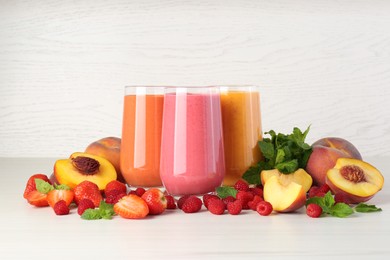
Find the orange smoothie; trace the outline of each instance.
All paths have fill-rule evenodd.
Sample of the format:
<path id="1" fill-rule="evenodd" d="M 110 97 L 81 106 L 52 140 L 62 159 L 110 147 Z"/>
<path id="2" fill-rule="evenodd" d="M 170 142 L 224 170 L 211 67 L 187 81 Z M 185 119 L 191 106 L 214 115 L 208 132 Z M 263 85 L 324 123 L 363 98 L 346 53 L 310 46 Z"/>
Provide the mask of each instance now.
<path id="1" fill-rule="evenodd" d="M 158 186 L 162 186 L 159 170 L 160 164 L 160 154 L 161 136 L 162 122 L 163 102 L 164 98 L 162 94 L 145 94 L 139 95 L 131 94 L 125 96 L 124 101 L 123 123 L 122 134 L 121 147 L 120 166 L 122 174 L 128 185 L 149 187 Z"/>
<path id="2" fill-rule="evenodd" d="M 259 162 L 263 158 L 258 147 L 258 141 L 262 139 L 262 131 L 260 105 L 260 95 L 258 91 L 226 90 L 228 91 L 221 91 L 221 101 L 223 128 L 224 140 L 225 164 L 225 176 L 223 184 L 233 186 L 237 180 L 241 178 L 245 171 L 251 166 Z"/>

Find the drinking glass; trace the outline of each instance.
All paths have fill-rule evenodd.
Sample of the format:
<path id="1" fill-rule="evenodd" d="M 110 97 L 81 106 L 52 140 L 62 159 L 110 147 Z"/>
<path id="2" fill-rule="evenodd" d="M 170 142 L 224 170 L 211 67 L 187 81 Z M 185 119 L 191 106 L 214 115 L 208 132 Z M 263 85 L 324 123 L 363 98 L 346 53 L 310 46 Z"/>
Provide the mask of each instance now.
<path id="1" fill-rule="evenodd" d="M 128 185 L 134 186 L 153 187 L 162 186 L 159 169 L 160 161 L 161 132 L 162 126 L 162 120 L 164 96 L 164 87 L 134 86 L 126 86 L 125 91 L 123 116 L 122 137 L 121 144 L 120 165 L 121 171 L 124 178 Z"/>
<path id="2" fill-rule="evenodd" d="M 223 184 L 229 186 L 234 185 L 236 181 L 240 179 L 245 172 L 250 167 L 258 163 L 262 158 L 258 143 L 262 138 L 262 131 L 259 88 L 256 86 L 241 86 L 220 86 L 221 90 L 221 101 L 224 141 L 225 166 L 226 172 Z"/>
<path id="3" fill-rule="evenodd" d="M 221 109 L 219 87 L 165 87 L 162 134 L 161 150 L 160 173 L 163 184 L 167 192 L 175 196 L 179 196 L 191 194 L 196 195 L 200 195 L 214 191 L 216 187 L 220 186 L 223 180 L 225 171 Z"/>

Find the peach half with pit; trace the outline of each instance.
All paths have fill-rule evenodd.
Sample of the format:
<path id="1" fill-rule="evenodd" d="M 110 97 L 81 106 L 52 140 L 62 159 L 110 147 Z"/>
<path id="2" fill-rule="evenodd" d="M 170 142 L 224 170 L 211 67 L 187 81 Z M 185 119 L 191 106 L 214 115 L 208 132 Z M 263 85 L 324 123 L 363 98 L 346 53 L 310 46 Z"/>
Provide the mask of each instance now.
<path id="1" fill-rule="evenodd" d="M 308 192 L 312 185 L 312 178 L 304 169 L 298 168 L 295 172 L 287 174 L 281 173 L 278 169 L 266 170 L 261 171 L 261 173 L 260 177 L 263 187 L 269 178 L 276 176 L 280 179 L 282 183 L 287 183 L 294 182 L 303 186 L 305 192 Z"/>
<path id="2" fill-rule="evenodd" d="M 104 189 L 109 182 L 117 179 L 117 175 L 114 167 L 109 161 L 102 157 L 85 153 L 77 152 L 72 154 L 68 159 L 61 159 L 56 161 L 54 167 L 54 173 L 55 177 L 60 184 L 64 184 L 68 185 L 72 189 L 82 182 L 86 180 L 90 181 L 94 183 L 98 186 L 100 190 L 104 190 Z"/>
<path id="3" fill-rule="evenodd" d="M 115 137 L 109 136 L 111 137 L 106 137 L 95 141 L 89 144 L 85 150 L 85 154 L 86 153 L 99 156 L 104 158 L 111 162 L 112 165 L 114 166 L 117 173 L 117 177 L 119 181 L 124 182 L 125 182 L 120 170 L 120 154 L 121 142 L 121 138 Z"/>
<path id="4" fill-rule="evenodd" d="M 303 186 L 295 182 L 290 179 L 279 178 L 278 176 L 272 176 L 266 181 L 264 186 L 263 191 L 264 200 L 269 202 L 273 206 L 273 210 L 280 212 L 291 212 L 296 210 L 304 206 L 306 201 L 306 194 L 305 190 Z"/>
<path id="5" fill-rule="evenodd" d="M 305 169 L 312 176 L 314 184 L 320 186 L 325 184 L 325 180 L 326 176 L 328 170 L 334 167 L 338 158 L 352 158 L 361 160 L 362 157 L 357 148 L 350 142 L 342 138 L 334 137 L 329 137 L 320 139 L 312 144 L 312 148 L 313 150 L 310 156 Z"/>
<path id="6" fill-rule="evenodd" d="M 346 158 L 339 158 L 336 163 L 335 167 L 327 171 L 326 182 L 334 194 L 340 193 L 352 203 L 358 203 L 367 201 L 373 197 L 378 192 L 382 189 L 384 182 L 384 178 L 380 171 L 370 164 L 361 160 Z"/>

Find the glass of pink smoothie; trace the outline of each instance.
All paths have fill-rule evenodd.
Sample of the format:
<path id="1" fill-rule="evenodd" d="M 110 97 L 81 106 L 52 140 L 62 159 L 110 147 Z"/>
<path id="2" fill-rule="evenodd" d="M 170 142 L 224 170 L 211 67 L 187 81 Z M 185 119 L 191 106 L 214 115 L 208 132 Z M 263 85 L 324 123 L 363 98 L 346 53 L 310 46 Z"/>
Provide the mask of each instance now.
<path id="1" fill-rule="evenodd" d="M 161 143 L 160 176 L 167 192 L 175 196 L 188 195 L 186 194 L 199 195 L 214 191 L 216 187 L 221 186 L 224 176 L 225 170 L 223 136 L 220 98 L 219 87 L 166 87 L 164 97 L 163 121 Z"/>

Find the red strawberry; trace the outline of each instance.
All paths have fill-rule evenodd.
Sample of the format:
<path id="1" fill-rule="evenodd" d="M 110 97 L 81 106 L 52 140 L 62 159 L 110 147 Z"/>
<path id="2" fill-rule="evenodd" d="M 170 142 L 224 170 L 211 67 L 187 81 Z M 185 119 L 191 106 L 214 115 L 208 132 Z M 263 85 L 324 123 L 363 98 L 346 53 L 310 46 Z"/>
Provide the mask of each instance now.
<path id="1" fill-rule="evenodd" d="M 226 207 L 224 202 L 220 199 L 212 199 L 211 201 L 210 199 L 208 206 L 208 210 L 213 214 L 218 215 L 222 215 L 224 212 Z"/>
<path id="2" fill-rule="evenodd" d="M 228 213 L 232 215 L 236 215 L 240 214 L 240 213 L 242 210 L 242 205 L 240 201 L 238 200 L 233 201 L 235 202 L 228 202 L 227 207 Z"/>
<path id="3" fill-rule="evenodd" d="M 72 190 L 68 189 L 55 189 L 47 193 L 47 200 L 49 205 L 53 208 L 56 203 L 61 200 L 64 200 L 68 208 L 73 201 L 74 197 L 74 193 Z"/>
<path id="4" fill-rule="evenodd" d="M 74 199 L 76 204 L 78 205 L 80 200 L 83 199 L 89 199 L 94 203 L 95 207 L 98 207 L 102 199 L 102 195 L 101 194 L 98 186 L 94 183 L 86 180 L 78 184 L 74 189 Z"/>
<path id="5" fill-rule="evenodd" d="M 124 218 L 131 219 L 139 219 L 144 218 L 148 215 L 149 211 L 148 205 L 147 204 L 143 199 L 136 195 L 130 194 L 132 195 L 126 195 L 115 204 L 114 205 L 114 209 L 115 213 Z"/>
<path id="6" fill-rule="evenodd" d="M 186 213 L 194 213 L 200 211 L 200 210 L 202 206 L 202 200 L 195 196 L 187 196 L 181 207 L 182 211 Z"/>
<path id="7" fill-rule="evenodd" d="M 176 205 L 174 197 L 170 195 L 165 195 L 165 197 L 167 201 L 167 209 L 176 209 L 177 206 Z"/>
<path id="8" fill-rule="evenodd" d="M 112 180 L 114 181 L 109 182 L 106 186 L 104 190 L 105 195 L 107 196 L 108 193 L 113 190 L 118 190 L 124 193 L 127 193 L 127 189 L 125 184 L 116 180 Z"/>
<path id="9" fill-rule="evenodd" d="M 150 188 L 152 189 L 148 189 L 142 196 L 142 200 L 143 198 L 147 204 L 149 208 L 149 214 L 156 215 L 163 213 L 167 207 L 167 201 L 162 191 L 156 188 Z"/>
<path id="10" fill-rule="evenodd" d="M 37 190 L 35 180 L 36 178 L 41 179 L 51 184 L 50 180 L 49 179 L 46 175 L 42 174 L 34 174 L 36 175 L 32 175 L 28 180 L 24 191 L 23 197 L 27 199 L 27 194 L 32 191 Z"/>
<path id="11" fill-rule="evenodd" d="M 242 179 L 238 180 L 234 185 L 234 188 L 238 191 L 248 191 L 249 189 L 249 184 L 245 181 Z"/>
<path id="12" fill-rule="evenodd" d="M 54 204 L 53 208 L 56 215 L 65 215 L 69 214 L 70 210 L 65 201 L 64 200 L 60 200 Z"/>
<path id="13" fill-rule="evenodd" d="M 29 204 L 33 205 L 37 207 L 42 207 L 49 206 L 47 199 L 47 194 L 43 193 L 40 192 L 36 190 L 32 190 L 27 194 L 26 198 Z"/>
<path id="14" fill-rule="evenodd" d="M 94 209 L 95 207 L 94 203 L 91 200 L 87 199 L 83 199 L 79 201 L 78 209 L 77 211 L 80 216 L 83 214 L 86 209 Z"/>

